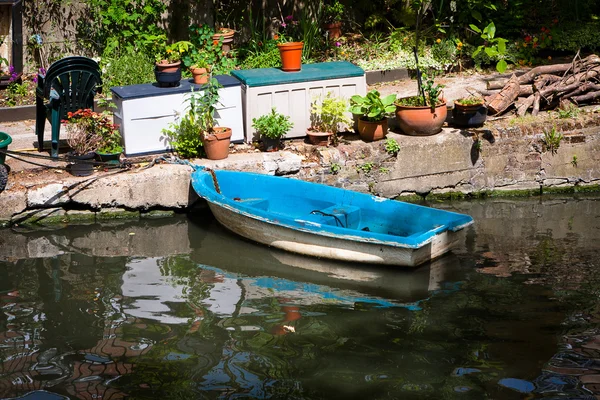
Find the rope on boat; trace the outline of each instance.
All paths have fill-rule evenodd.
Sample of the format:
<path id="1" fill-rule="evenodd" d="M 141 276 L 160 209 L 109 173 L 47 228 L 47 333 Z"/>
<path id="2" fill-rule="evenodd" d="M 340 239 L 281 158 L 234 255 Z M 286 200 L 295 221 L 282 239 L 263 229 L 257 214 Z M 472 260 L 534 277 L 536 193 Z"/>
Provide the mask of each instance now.
<path id="1" fill-rule="evenodd" d="M 142 168 L 145 169 L 150 168 L 160 161 L 167 162 L 165 163 L 173 164 L 186 165 L 191 167 L 194 171 L 201 167 L 201 166 L 194 164 L 187 160 L 182 159 L 178 157 L 174 156 L 167 157 L 163 156 L 158 156 L 160 157 L 156 157 L 146 166 Z"/>
<path id="2" fill-rule="evenodd" d="M 216 192 L 219 194 L 221 194 L 220 186 L 219 186 L 216 175 L 213 169 L 207 168 L 206 170 L 211 174 L 215 188 Z"/>
<path id="3" fill-rule="evenodd" d="M 324 216 L 333 217 L 336 221 L 341 227 L 345 227 L 341 220 L 335 215 L 333 214 L 326 213 L 322 211 L 318 210 L 314 210 L 309 213 L 311 214 L 318 214 Z"/>

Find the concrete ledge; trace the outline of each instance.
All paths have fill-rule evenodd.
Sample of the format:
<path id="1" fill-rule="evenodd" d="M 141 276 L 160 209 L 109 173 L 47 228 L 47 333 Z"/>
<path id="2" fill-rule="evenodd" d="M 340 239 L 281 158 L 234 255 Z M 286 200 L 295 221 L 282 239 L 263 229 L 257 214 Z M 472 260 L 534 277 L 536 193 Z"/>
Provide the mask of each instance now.
<path id="1" fill-rule="evenodd" d="M 407 68 L 400 68 L 398 69 L 380 70 L 370 71 L 366 71 L 366 79 L 367 85 L 372 85 L 378 83 L 389 82 L 393 81 L 409 79 L 410 77 Z"/>

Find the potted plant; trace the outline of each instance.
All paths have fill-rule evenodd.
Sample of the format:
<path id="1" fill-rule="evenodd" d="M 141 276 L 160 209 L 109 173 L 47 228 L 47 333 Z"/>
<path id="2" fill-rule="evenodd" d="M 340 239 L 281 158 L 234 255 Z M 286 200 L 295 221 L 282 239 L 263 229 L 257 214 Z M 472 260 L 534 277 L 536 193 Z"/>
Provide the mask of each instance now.
<path id="1" fill-rule="evenodd" d="M 364 96 L 356 95 L 352 96 L 350 101 L 351 105 L 350 111 L 354 114 L 362 115 L 358 119 L 358 130 L 361 138 L 365 141 L 373 141 L 382 139 L 386 136 L 388 129 L 387 116 L 394 112 L 396 108 L 394 102 L 396 99 L 396 95 L 392 94 L 382 98 L 380 94 L 377 90 L 372 90 Z"/>
<path id="2" fill-rule="evenodd" d="M 192 43 L 187 41 L 181 41 L 168 45 L 160 46 L 155 56 L 156 60 L 155 67 L 155 76 L 158 83 L 161 87 L 177 86 L 181 78 L 181 57 L 193 47 Z"/>
<path id="3" fill-rule="evenodd" d="M 277 43 L 278 51 L 279 49 L 282 65 L 281 70 L 287 72 L 293 72 L 301 70 L 302 55 L 304 44 L 303 42 L 297 40 L 301 35 L 299 31 L 299 22 L 293 19 L 293 16 L 289 15 L 280 24 L 280 30 L 273 37 Z"/>
<path id="4" fill-rule="evenodd" d="M 167 128 L 162 131 L 168 138 L 176 152 L 183 158 L 193 158 L 198 156 L 202 147 L 204 148 L 207 158 L 214 160 L 227 158 L 229 149 L 231 134 L 231 129 L 226 127 L 217 127 L 215 118 L 216 106 L 219 102 L 219 90 L 221 86 L 216 78 L 210 77 L 208 84 L 200 91 L 192 90 L 189 96 L 189 104 L 185 113 Z"/>
<path id="5" fill-rule="evenodd" d="M 265 151 L 276 151 L 282 148 L 281 139 L 283 137 L 290 131 L 293 126 L 289 116 L 286 116 L 277 112 L 275 108 L 272 108 L 270 113 L 261 116 L 252 120 L 252 126 L 257 134 L 262 139 Z"/>
<path id="6" fill-rule="evenodd" d="M 213 41 L 220 41 L 222 51 L 226 54 L 231 50 L 234 36 L 235 32 L 232 28 L 220 27 L 216 31 L 211 37 Z"/>
<path id="7" fill-rule="evenodd" d="M 331 92 L 328 92 L 324 99 L 316 99 L 311 105 L 311 113 L 310 118 L 311 122 L 311 126 L 307 131 L 307 135 L 311 144 L 316 145 L 322 145 L 327 146 L 331 141 L 337 145 L 337 133 L 341 125 L 347 126 L 353 123 L 347 115 L 347 100 L 335 97 Z"/>
<path id="8" fill-rule="evenodd" d="M 199 117 L 201 130 L 201 139 L 208 159 L 217 160 L 227 158 L 232 132 L 231 128 L 216 126 L 216 118 L 215 120 L 216 107 L 219 102 L 219 90 L 222 86 L 215 78 L 211 76 L 207 85 L 200 96 L 192 96 L 191 107 L 196 109 Z"/>
<path id="9" fill-rule="evenodd" d="M 433 78 L 427 78 L 420 71 L 418 53 L 421 23 L 429 2 L 422 0 L 414 0 L 412 3 L 416 10 L 415 44 L 413 48 L 413 53 L 415 58 L 418 89 L 417 95 L 404 98 L 398 99 L 396 103 L 396 118 L 399 125 L 403 132 L 410 135 L 431 135 L 440 132 L 442 126 L 446 119 L 447 113 L 446 102 L 441 96 L 441 90 L 443 86 L 435 84 Z"/>
<path id="10" fill-rule="evenodd" d="M 112 115 L 106 111 L 105 112 L 98 114 L 96 130 L 101 137 L 101 140 L 96 151 L 96 153 L 100 161 L 118 165 L 120 156 L 124 150 L 122 146 L 122 138 L 119 131 L 119 126 L 112 123 Z"/>
<path id="11" fill-rule="evenodd" d="M 465 97 L 454 100 L 454 107 L 452 111 L 452 120 L 454 125 L 466 127 L 474 127 L 484 125 L 487 115 L 487 108 L 484 99 L 478 95 L 470 95 Z"/>
<path id="12" fill-rule="evenodd" d="M 443 86 L 434 83 L 433 78 L 428 78 L 425 74 L 421 74 L 426 83 L 422 83 L 421 88 L 423 95 L 418 95 L 401 98 L 396 101 L 396 118 L 399 126 L 405 134 L 422 136 L 427 135 L 432 135 L 440 132 L 441 128 L 447 117 L 447 111 L 446 102 L 441 95 Z"/>
<path id="13" fill-rule="evenodd" d="M 332 4 L 326 4 L 323 9 L 324 21 L 323 27 L 327 30 L 327 35 L 329 39 L 336 39 L 342 36 L 341 29 L 341 20 L 343 16 L 344 10 L 344 6 L 339 1 L 335 0 Z"/>
<path id="14" fill-rule="evenodd" d="M 188 56 L 184 57 L 184 63 L 189 69 L 192 74 L 193 80 L 195 84 L 204 84 L 208 83 L 209 78 L 210 74 L 211 66 L 208 61 L 206 55 L 203 51 L 199 51 L 195 50 Z"/>
<path id="15" fill-rule="evenodd" d="M 102 141 L 102 137 L 99 133 L 98 126 L 98 121 L 102 120 L 102 115 L 89 109 L 80 109 L 74 112 L 68 112 L 67 118 L 61 122 L 66 125 L 67 137 L 67 142 L 71 149 L 69 157 L 72 162 L 70 164 L 70 172 L 76 176 L 88 176 L 92 174 L 94 165 L 93 160 L 95 156 L 95 152 Z"/>

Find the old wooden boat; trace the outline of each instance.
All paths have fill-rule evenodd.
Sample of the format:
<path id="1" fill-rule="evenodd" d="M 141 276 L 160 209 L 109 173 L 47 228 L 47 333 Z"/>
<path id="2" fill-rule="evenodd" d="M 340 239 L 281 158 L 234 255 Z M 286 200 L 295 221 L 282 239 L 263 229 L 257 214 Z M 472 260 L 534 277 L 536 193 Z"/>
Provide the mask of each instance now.
<path id="1" fill-rule="evenodd" d="M 213 214 L 222 225 L 235 233 L 257 242 L 292 252 L 317 257 L 363 263 L 413 267 L 436 258 L 449 251 L 458 238 L 458 231 L 473 223 L 471 216 L 383 198 L 367 194 L 294 179 L 252 173 L 198 168 L 192 175 L 192 185 L 198 195 L 206 199 Z"/>

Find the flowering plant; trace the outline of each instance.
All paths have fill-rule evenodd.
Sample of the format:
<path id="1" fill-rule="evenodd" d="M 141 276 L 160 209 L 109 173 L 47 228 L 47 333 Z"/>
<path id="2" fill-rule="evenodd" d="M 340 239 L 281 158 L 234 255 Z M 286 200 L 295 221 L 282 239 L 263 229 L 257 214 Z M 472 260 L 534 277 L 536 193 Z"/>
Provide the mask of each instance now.
<path id="1" fill-rule="evenodd" d="M 158 46 L 156 54 L 155 53 L 156 62 L 160 64 L 174 63 L 180 60 L 183 55 L 188 52 L 194 47 L 192 43 L 188 41 L 180 41 L 167 45 Z M 164 41 L 166 41 L 166 36 L 162 35 L 160 36 L 164 36 Z"/>
<path id="2" fill-rule="evenodd" d="M 121 136 L 118 129 L 118 125 L 113 124 L 110 117 L 110 113 L 106 112 L 99 113 L 95 112 L 90 109 L 80 109 L 74 112 L 69 112 L 66 119 L 62 121 L 66 125 L 67 133 L 67 141 L 75 154 L 81 155 L 96 151 L 104 153 L 118 153 L 123 151 L 121 144 Z"/>
<path id="3" fill-rule="evenodd" d="M 302 41 L 303 37 L 300 24 L 298 20 L 294 20 L 294 16 L 290 15 L 282 20 L 279 24 L 278 32 L 273 35 L 273 39 L 278 43 L 284 43 Z"/>

